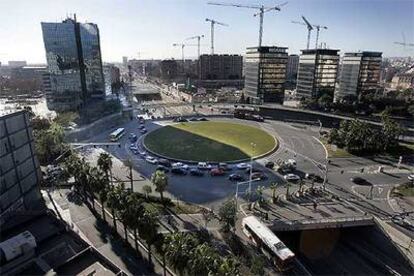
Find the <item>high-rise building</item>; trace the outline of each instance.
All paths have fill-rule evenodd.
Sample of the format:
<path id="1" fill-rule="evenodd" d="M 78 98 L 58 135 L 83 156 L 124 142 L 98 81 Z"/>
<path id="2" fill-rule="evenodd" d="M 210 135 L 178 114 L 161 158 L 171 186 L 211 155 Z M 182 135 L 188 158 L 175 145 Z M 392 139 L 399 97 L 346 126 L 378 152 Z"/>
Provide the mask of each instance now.
<path id="1" fill-rule="evenodd" d="M 365 93 L 376 92 L 379 87 L 381 72 L 382 52 L 373 52 L 363 51 L 365 52 L 345 53 L 342 62 L 339 83 L 335 93 L 335 101 L 343 99 L 347 97 L 357 97 Z"/>
<path id="2" fill-rule="evenodd" d="M 28 114 L 25 110 L 0 117 L 0 217 L 0 231 L 3 231 L 14 226 L 19 223 L 34 216 L 36 212 L 42 210 L 44 206 L 39 187 L 41 176 L 40 166 L 34 152 L 34 142 Z"/>
<path id="3" fill-rule="evenodd" d="M 104 80 L 101 55 L 100 44 L 99 30 L 96 24 L 90 23 L 79 23 L 74 19 L 69 18 L 60 23 L 41 23 L 50 80 L 46 86 L 46 96 L 48 108 L 55 111 L 74 110 L 80 108 L 92 98 L 103 98 L 105 95 Z"/>
<path id="4" fill-rule="evenodd" d="M 268 102 L 283 103 L 286 77 L 286 69 L 288 56 L 286 47 L 266 46 L 262 46 L 260 47 L 251 47 L 247 48 L 244 65 L 245 87 L 245 97 L 252 103 L 259 103 Z"/>
<path id="5" fill-rule="evenodd" d="M 178 65 L 177 61 L 173 59 L 169 60 L 165 59 L 167 60 L 162 60 L 160 64 L 160 75 L 162 79 L 167 80 L 171 80 L 177 77 L 178 75 Z"/>
<path id="6" fill-rule="evenodd" d="M 286 75 L 286 79 L 289 81 L 296 81 L 297 77 L 298 68 L 299 62 L 299 56 L 297 55 L 289 55 L 288 58 L 287 62 Z"/>
<path id="7" fill-rule="evenodd" d="M 199 74 L 199 79 L 204 80 L 219 80 L 238 79 L 242 79 L 242 71 L 243 61 L 241 55 L 226 55 L 228 54 L 220 55 L 216 54 L 210 55 L 205 54 L 200 56 L 199 61 L 199 67 L 200 65 Z"/>
<path id="8" fill-rule="evenodd" d="M 104 75 L 105 83 L 106 96 L 116 92 L 119 88 L 115 87 L 120 85 L 120 69 L 114 65 L 112 64 L 107 64 L 103 66 Z"/>
<path id="9" fill-rule="evenodd" d="M 339 50 L 327 49 L 311 49 L 307 50 L 303 50 L 299 60 L 296 95 L 300 97 L 311 97 L 316 98 L 325 93 L 327 93 L 333 96 L 335 89 L 339 60 Z"/>

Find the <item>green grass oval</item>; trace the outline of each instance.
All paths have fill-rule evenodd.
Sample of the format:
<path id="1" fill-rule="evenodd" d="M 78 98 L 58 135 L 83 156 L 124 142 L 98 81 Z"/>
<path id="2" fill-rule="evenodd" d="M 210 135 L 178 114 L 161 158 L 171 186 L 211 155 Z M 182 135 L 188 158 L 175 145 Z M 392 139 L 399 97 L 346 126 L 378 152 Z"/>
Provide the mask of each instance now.
<path id="1" fill-rule="evenodd" d="M 144 138 L 144 144 L 150 151 L 173 159 L 177 159 L 197 161 L 202 161 L 219 162 L 239 160 L 261 155 L 271 151 L 277 144 L 276 139 L 265 131 L 251 126 L 234 123 L 211 121 L 205 122 L 195 122 L 181 123 L 162 127 L 151 132 Z M 257 144 L 254 149 L 251 145 L 251 143 Z"/>

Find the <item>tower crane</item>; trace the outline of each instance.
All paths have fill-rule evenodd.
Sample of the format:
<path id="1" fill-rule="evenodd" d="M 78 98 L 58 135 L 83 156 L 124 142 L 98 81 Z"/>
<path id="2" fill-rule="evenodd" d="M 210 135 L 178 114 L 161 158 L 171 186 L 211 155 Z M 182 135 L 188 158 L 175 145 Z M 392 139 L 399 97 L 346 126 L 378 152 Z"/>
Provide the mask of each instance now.
<path id="1" fill-rule="evenodd" d="M 189 44 L 179 43 L 175 43 L 171 46 L 177 47 L 181 47 L 182 57 L 182 61 L 184 65 L 185 58 L 184 53 L 184 48 L 187 46 L 199 46 L 195 44 Z"/>
<path id="2" fill-rule="evenodd" d="M 188 40 L 197 39 L 198 54 L 197 58 L 201 57 L 200 56 L 200 42 L 201 38 L 204 38 L 204 35 L 198 35 L 196 36 L 190 37 L 185 40 Z"/>
<path id="3" fill-rule="evenodd" d="M 265 13 L 273 10 L 280 11 L 281 11 L 281 7 L 287 4 L 287 2 L 286 2 L 282 4 L 270 7 L 266 7 L 263 5 L 248 5 L 236 4 L 224 3 L 212 2 L 208 2 L 209 5 L 228 6 L 233 7 L 244 8 L 255 9 L 259 11 L 253 15 L 256 16 L 254 17 L 259 16 L 260 21 L 259 22 L 259 46 L 260 48 L 262 43 L 263 29 L 263 25 L 264 15 Z"/>
<path id="4" fill-rule="evenodd" d="M 407 43 L 406 40 L 404 32 L 402 32 L 402 42 L 394 42 L 394 44 L 405 46 L 403 47 L 406 48 L 406 46 L 414 47 L 414 43 Z"/>
<path id="5" fill-rule="evenodd" d="M 298 24 L 306 26 L 308 31 L 307 40 L 307 48 L 305 49 L 309 49 L 310 41 L 311 32 L 313 29 L 313 27 L 303 15 L 302 18 L 304 22 L 294 21 L 291 22 L 297 24 Z"/>
<path id="6" fill-rule="evenodd" d="M 211 35 L 211 55 L 215 54 L 214 53 L 214 25 L 216 24 L 224 26 L 229 26 L 229 25 L 217 21 L 212 19 L 206 18 L 205 21 L 211 23 L 210 27 Z"/>
<path id="7" fill-rule="evenodd" d="M 315 28 L 316 28 L 317 32 L 316 36 L 315 49 L 319 48 L 318 47 L 319 33 L 321 29 L 329 29 L 325 26 L 312 24 L 303 16 L 302 15 L 302 20 L 305 22 L 292 21 L 292 23 L 299 24 L 306 26 L 308 30 L 307 47 L 308 50 L 309 48 L 311 31 Z"/>

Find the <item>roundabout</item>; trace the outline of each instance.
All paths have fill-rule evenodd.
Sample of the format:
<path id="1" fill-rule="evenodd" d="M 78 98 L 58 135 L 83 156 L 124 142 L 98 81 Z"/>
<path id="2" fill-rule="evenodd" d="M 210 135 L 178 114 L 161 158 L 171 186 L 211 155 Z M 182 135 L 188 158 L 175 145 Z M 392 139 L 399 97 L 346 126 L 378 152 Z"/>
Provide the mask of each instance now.
<path id="1" fill-rule="evenodd" d="M 277 139 L 265 131 L 250 125 L 220 121 L 205 121 L 201 122 L 188 122 L 169 125 L 156 129 L 147 134 L 143 142 L 146 149 L 156 155 L 175 160 L 180 160 L 190 162 L 235 162 L 264 156 L 273 152 L 277 149 L 278 143 Z"/>

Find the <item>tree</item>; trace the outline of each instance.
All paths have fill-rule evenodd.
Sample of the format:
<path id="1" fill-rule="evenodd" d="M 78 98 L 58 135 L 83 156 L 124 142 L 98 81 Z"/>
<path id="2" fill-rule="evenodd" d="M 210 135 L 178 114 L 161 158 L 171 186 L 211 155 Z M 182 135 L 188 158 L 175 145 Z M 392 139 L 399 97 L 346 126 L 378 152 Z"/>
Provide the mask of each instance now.
<path id="1" fill-rule="evenodd" d="M 276 182 L 272 182 L 270 186 L 270 188 L 272 192 L 272 202 L 275 203 L 276 201 L 276 194 L 277 184 Z"/>
<path id="2" fill-rule="evenodd" d="M 256 190 L 256 193 L 258 197 L 258 200 L 257 200 L 259 204 L 259 206 L 263 206 L 262 205 L 264 202 L 263 194 L 264 188 L 264 186 L 258 186 Z"/>
<path id="3" fill-rule="evenodd" d="M 398 137 L 402 134 L 403 130 L 401 127 L 396 121 L 392 120 L 387 112 L 383 112 L 381 115 L 382 123 L 382 131 L 384 142 L 384 149 L 385 151 L 392 147 L 396 146 L 398 143 Z"/>
<path id="4" fill-rule="evenodd" d="M 166 175 L 163 171 L 157 170 L 152 175 L 151 180 L 153 184 L 156 188 L 155 190 L 160 193 L 161 201 L 164 203 L 162 204 L 166 203 L 164 201 L 163 193 L 166 189 L 168 185 L 168 179 Z"/>
<path id="5" fill-rule="evenodd" d="M 130 181 L 130 188 L 133 193 L 133 190 L 133 163 L 131 159 L 127 159 L 124 161 L 124 165 L 126 166 L 129 173 L 129 177 L 128 177 Z"/>
<path id="6" fill-rule="evenodd" d="M 201 211 L 201 213 L 205 222 L 205 228 L 207 228 L 207 226 L 208 222 L 209 222 L 213 219 L 214 219 L 215 216 L 213 211 L 203 208 Z"/>
<path id="7" fill-rule="evenodd" d="M 144 193 L 148 201 L 149 194 L 152 193 L 152 189 L 150 185 L 144 185 L 142 188 L 142 190 Z"/>
<path id="8" fill-rule="evenodd" d="M 115 228 L 115 231 L 117 231 L 117 225 L 116 221 L 117 211 L 121 209 L 122 207 L 122 194 L 124 190 L 124 185 L 125 184 L 121 183 L 120 184 L 116 186 L 112 186 L 109 191 L 107 197 L 107 204 L 111 211 L 113 219 L 113 223 Z"/>
<path id="9" fill-rule="evenodd" d="M 171 264 L 173 268 L 181 274 L 183 273 L 188 264 L 189 260 L 191 256 L 191 251 L 198 243 L 196 239 L 190 234 L 179 232 L 175 232 L 166 236 L 164 246 L 165 254 L 169 263 Z"/>
<path id="10" fill-rule="evenodd" d="M 106 215 L 105 208 L 105 204 L 108 198 L 109 187 L 110 186 L 106 185 L 101 189 L 100 189 L 98 193 L 99 199 L 101 203 L 102 213 L 102 217 L 105 222 L 106 220 Z"/>
<path id="11" fill-rule="evenodd" d="M 237 213 L 236 206 L 235 202 L 232 200 L 226 202 L 220 207 L 219 211 L 219 215 L 220 219 L 223 224 L 223 231 L 228 232 L 234 228 L 237 217 Z"/>
<path id="12" fill-rule="evenodd" d="M 326 108 L 330 107 L 333 101 L 332 97 L 328 94 L 326 93 L 322 95 L 318 100 L 318 104 L 320 107 L 325 109 Z"/>
<path id="13" fill-rule="evenodd" d="M 105 152 L 104 152 L 99 155 L 97 162 L 98 167 L 104 172 L 106 177 L 108 180 L 108 182 L 112 182 L 112 168 L 113 164 L 111 155 Z"/>
<path id="14" fill-rule="evenodd" d="M 35 151 L 41 165 L 47 165 L 54 161 L 54 160 L 67 149 L 64 143 L 64 133 L 62 127 L 56 123 L 52 123 L 49 128 L 45 129 L 35 130 L 33 132 L 35 143 Z"/>
<path id="15" fill-rule="evenodd" d="M 128 193 L 126 199 L 126 204 L 125 208 L 127 209 L 124 215 L 125 222 L 129 228 L 130 227 L 133 231 L 134 235 L 134 241 L 136 250 L 138 251 L 138 234 L 137 232 L 141 225 L 141 220 L 144 213 L 144 208 L 142 199 L 139 197 L 137 193 Z"/>
<path id="16" fill-rule="evenodd" d="M 219 257 L 216 251 L 210 246 L 206 243 L 204 243 L 196 246 L 191 252 L 191 256 L 189 260 L 188 269 L 190 275 L 212 275 L 217 274 Z"/>
<path id="17" fill-rule="evenodd" d="M 148 246 L 148 257 L 150 264 L 151 262 L 151 254 L 152 250 L 151 248 L 154 243 L 155 243 L 158 236 L 158 223 L 156 218 L 159 214 L 154 211 L 150 210 L 145 210 L 141 218 L 140 219 L 138 228 L 140 237 L 143 238 L 146 242 Z"/>
<path id="18" fill-rule="evenodd" d="M 240 264 L 238 260 L 234 257 L 225 257 L 222 261 L 218 269 L 218 275 L 227 276 L 231 276 L 238 275 L 240 274 L 239 269 Z"/>
<path id="19" fill-rule="evenodd" d="M 260 256 L 254 256 L 252 260 L 251 265 L 250 271 L 255 275 L 264 275 L 264 268 L 265 262 L 264 257 Z"/>

